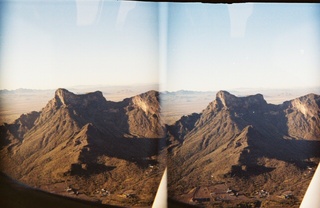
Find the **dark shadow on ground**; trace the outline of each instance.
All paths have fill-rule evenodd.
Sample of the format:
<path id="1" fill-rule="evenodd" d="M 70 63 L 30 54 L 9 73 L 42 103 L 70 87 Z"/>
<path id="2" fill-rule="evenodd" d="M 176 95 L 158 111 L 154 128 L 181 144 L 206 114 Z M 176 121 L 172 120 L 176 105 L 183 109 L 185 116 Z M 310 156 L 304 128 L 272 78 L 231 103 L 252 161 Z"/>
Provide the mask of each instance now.
<path id="1" fill-rule="evenodd" d="M 191 205 L 186 203 L 180 202 L 176 200 L 169 198 L 168 199 L 168 208 L 199 208 L 202 206 Z"/>
<path id="2" fill-rule="evenodd" d="M 5 208 L 44 208 L 42 207 L 51 208 L 103 208 L 115 208 L 120 206 L 103 205 L 98 203 L 92 202 L 60 196 L 52 194 L 46 192 L 31 188 L 27 186 L 17 182 L 11 179 L 4 174 L 0 172 L 0 195 L 1 193 L 0 202 L 0 207 Z"/>

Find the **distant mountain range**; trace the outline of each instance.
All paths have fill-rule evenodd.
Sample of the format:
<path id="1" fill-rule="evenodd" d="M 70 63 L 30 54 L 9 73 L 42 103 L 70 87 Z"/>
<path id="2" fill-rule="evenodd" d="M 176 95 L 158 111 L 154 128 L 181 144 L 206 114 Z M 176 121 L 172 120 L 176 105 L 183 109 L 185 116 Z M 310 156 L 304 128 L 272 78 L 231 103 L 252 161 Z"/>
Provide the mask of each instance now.
<path id="1" fill-rule="evenodd" d="M 268 104 L 260 94 L 243 97 L 237 97 L 225 91 L 216 92 L 216 97 L 202 112 L 183 116 L 173 124 L 165 124 L 161 114 L 160 92 L 150 91 L 116 102 L 106 100 L 100 91 L 77 95 L 65 89 L 57 89 L 54 96 L 40 112 L 35 111 L 22 115 L 12 123 L 0 126 L 1 170 L 8 175 L 31 186 L 57 194 L 114 205 L 127 206 L 151 206 L 165 166 L 168 165 L 168 189 L 169 197 L 182 202 L 207 206 L 228 206 L 271 205 L 298 206 L 308 183 L 312 176 L 313 169 L 320 160 L 320 95 L 310 94 L 283 103 L 279 105 Z M 287 191 L 292 191 L 290 200 L 280 198 Z M 191 93 L 183 91 L 179 94 Z"/>

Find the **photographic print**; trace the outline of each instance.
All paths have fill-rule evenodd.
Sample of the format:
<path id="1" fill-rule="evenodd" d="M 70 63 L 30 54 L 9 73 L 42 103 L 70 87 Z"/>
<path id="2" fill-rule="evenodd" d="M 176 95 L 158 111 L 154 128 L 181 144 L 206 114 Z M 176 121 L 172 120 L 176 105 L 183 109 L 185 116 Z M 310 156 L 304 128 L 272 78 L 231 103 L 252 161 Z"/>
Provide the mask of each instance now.
<path id="1" fill-rule="evenodd" d="M 320 76 L 319 23 L 320 5 L 315 3 L 236 3 L 232 4 L 187 2 L 161 2 L 85 0 L 68 0 L 56 2 L 49 1 L 1 1 L 0 137 L 1 207 L 152 207 L 156 208 L 175 207 L 300 207 L 320 160 Z"/>

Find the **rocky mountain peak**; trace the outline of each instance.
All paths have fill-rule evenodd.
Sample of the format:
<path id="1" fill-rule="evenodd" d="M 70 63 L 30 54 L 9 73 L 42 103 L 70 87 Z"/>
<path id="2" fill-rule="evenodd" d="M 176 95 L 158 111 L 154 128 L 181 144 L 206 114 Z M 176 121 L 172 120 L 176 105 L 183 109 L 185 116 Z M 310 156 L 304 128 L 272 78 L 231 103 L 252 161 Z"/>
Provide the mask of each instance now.
<path id="1" fill-rule="evenodd" d="M 84 94 L 77 95 L 65 89 L 61 88 L 60 88 L 56 90 L 55 95 L 55 101 L 60 105 L 83 105 L 87 106 L 89 103 L 94 102 L 106 102 L 106 101 L 101 91 L 92 92 Z"/>
<path id="2" fill-rule="evenodd" d="M 224 107 L 229 109 L 242 108 L 249 108 L 263 106 L 267 104 L 263 97 L 264 96 L 260 94 L 252 95 L 244 97 L 238 97 L 229 93 L 230 92 L 224 91 L 219 91 L 216 95 L 216 102 L 220 107 Z"/>
<path id="3" fill-rule="evenodd" d="M 219 91 L 216 95 L 216 101 L 222 104 L 224 106 L 222 107 L 227 107 L 231 105 L 233 105 L 231 104 L 237 101 L 237 97 L 233 95 L 226 91 Z"/>
<path id="4" fill-rule="evenodd" d="M 166 131 L 165 126 L 161 121 L 159 99 L 159 92 L 151 91 L 117 102 L 107 101 L 99 91 L 83 94 L 75 94 L 65 89 L 59 88 L 55 93 L 53 97 L 40 112 L 33 112 L 22 116 L 13 123 L 0 126 L 0 169 L 14 178 L 32 186 L 36 186 L 43 190 L 66 195 L 65 186 L 72 187 L 74 183 L 85 199 L 101 196 L 96 194 L 96 190 L 106 187 L 113 192 L 111 196 L 116 198 L 126 191 L 131 190 L 140 190 L 134 192 L 135 198 L 134 205 L 144 206 L 151 203 L 158 186 L 158 180 L 161 176 L 160 152 L 164 148 Z M 132 208 L 132 202 L 128 200 L 117 204 Z M 57 191 L 55 184 L 62 182 L 66 181 Z M 145 183 L 135 183 L 140 180 Z M 100 199 L 105 200 L 106 196 Z"/>
<path id="5" fill-rule="evenodd" d="M 320 96 L 315 94 L 309 94 L 295 99 L 290 102 L 292 106 L 292 108 L 297 110 L 302 113 L 305 117 L 316 115 L 318 114 L 318 112 L 320 104 Z"/>
<path id="6" fill-rule="evenodd" d="M 193 126 L 195 120 L 187 120 L 184 116 L 174 125 L 168 127 L 169 133 L 174 139 L 170 138 L 170 147 L 168 157 L 170 179 L 168 183 L 168 189 L 175 199 L 188 203 L 187 199 L 193 196 L 185 194 L 195 187 L 201 187 L 193 192 L 195 197 L 199 193 L 204 195 L 204 191 L 200 192 L 202 186 L 212 190 L 218 190 L 220 185 L 212 185 L 208 183 L 208 178 L 215 182 L 224 183 L 252 193 L 256 192 L 257 188 L 270 191 L 272 197 L 278 197 L 283 191 L 276 188 L 282 185 L 284 181 L 290 181 L 290 189 L 303 190 L 312 176 L 310 170 L 318 165 L 320 156 L 319 152 L 320 142 L 320 116 L 320 95 L 310 94 L 285 102 L 280 105 L 268 104 L 261 94 L 239 97 L 233 95 L 225 91 L 219 91 L 216 95 L 216 99 L 203 110 L 200 117 Z M 241 206 L 235 197 L 232 205 L 227 205 L 231 207 Z M 296 192 L 295 197 L 302 198 L 303 192 Z M 258 198 L 266 204 L 270 202 L 260 197 Z M 295 183 L 304 179 L 305 183 Z M 251 186 L 257 182 L 259 186 Z M 184 127 L 191 126 L 191 130 Z M 221 197 L 218 193 L 215 197 Z M 278 206 L 276 201 L 274 205 Z M 186 187 L 181 190 L 182 186 Z"/>
<path id="7" fill-rule="evenodd" d="M 160 107 L 159 98 L 159 94 L 157 91 L 153 91 L 153 90 L 133 97 L 132 100 L 133 104 L 136 106 L 137 106 L 143 110 L 146 114 L 152 114 L 159 113 Z"/>
<path id="8" fill-rule="evenodd" d="M 68 90 L 62 88 L 58 88 L 60 89 L 57 89 L 55 93 L 55 97 L 56 101 L 57 101 L 63 105 L 65 105 L 71 102 L 76 99 L 76 95 L 73 93 L 68 91 Z"/>

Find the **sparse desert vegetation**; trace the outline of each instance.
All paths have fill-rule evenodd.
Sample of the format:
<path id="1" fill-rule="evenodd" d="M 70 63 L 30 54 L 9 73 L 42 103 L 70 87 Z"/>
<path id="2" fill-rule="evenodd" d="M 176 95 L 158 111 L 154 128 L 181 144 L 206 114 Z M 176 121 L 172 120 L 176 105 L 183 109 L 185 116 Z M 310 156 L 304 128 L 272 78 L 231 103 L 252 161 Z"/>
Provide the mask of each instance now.
<path id="1" fill-rule="evenodd" d="M 313 175 L 314 169 L 320 161 L 320 134 L 318 126 L 320 122 L 319 113 L 320 99 L 319 95 L 311 94 L 300 97 L 280 105 L 268 104 L 261 94 L 243 97 L 237 97 L 227 92 L 219 91 L 215 100 L 208 105 L 198 116 L 183 117 L 180 121 L 168 127 L 170 135 L 168 151 L 168 182 L 169 196 L 178 201 L 208 207 L 254 207 L 258 206 L 285 207 L 298 207 Z M 178 137 L 183 133 L 184 137 Z"/>
<path id="2" fill-rule="evenodd" d="M 164 147 L 165 126 L 160 120 L 159 93 L 155 91 L 151 91 L 117 102 L 107 101 L 99 91 L 78 95 L 63 89 L 57 89 L 54 96 L 40 112 L 33 112 L 22 115 L 13 123 L 1 125 L 1 170 L 12 177 L 34 187 L 39 187 L 44 190 L 62 195 L 116 205 L 127 206 L 149 206 L 152 202 L 164 170 L 164 159 L 161 160 L 161 152 Z M 99 193 L 102 189 L 107 190 L 109 194 Z"/>
<path id="3" fill-rule="evenodd" d="M 149 91 L 117 102 L 106 100 L 100 91 L 78 95 L 63 89 L 58 89 L 51 100 L 39 111 L 34 111 L 22 115 L 12 123 L 5 123 L 1 128 L 1 168 L 3 172 L 29 185 L 51 193 L 98 203 L 125 206 L 147 207 L 151 206 L 165 167 L 168 166 L 168 197 L 179 207 L 179 203 L 208 207 L 254 207 L 258 206 L 277 207 L 298 207 L 313 175 L 316 165 L 320 161 L 319 144 L 319 95 L 309 94 L 278 105 L 267 103 L 261 94 L 242 97 L 235 96 L 225 91 L 218 92 L 215 99 L 201 111 L 187 114 L 199 108 L 209 99 L 211 92 L 199 93 L 183 91 L 171 94 Z M 187 100 L 195 105 L 188 104 Z"/>

